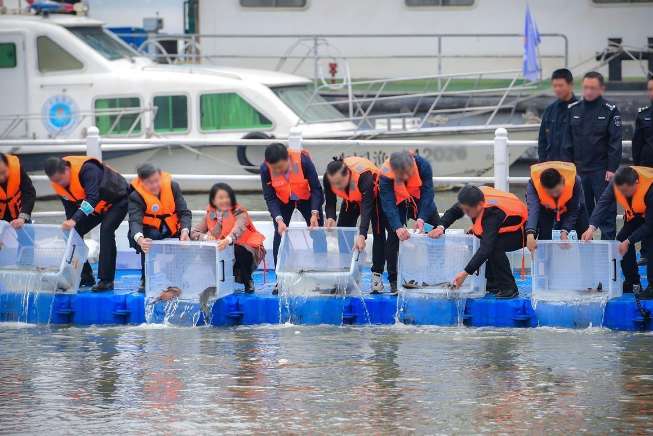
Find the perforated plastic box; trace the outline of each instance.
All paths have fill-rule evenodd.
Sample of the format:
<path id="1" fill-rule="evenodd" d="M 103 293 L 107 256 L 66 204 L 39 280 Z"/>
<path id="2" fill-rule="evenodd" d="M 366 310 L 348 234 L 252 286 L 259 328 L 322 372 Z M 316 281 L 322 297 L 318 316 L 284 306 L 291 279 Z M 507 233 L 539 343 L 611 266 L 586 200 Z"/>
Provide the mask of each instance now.
<path id="1" fill-rule="evenodd" d="M 424 234 L 412 233 L 410 239 L 400 242 L 398 270 L 399 289 L 403 292 L 425 294 L 447 298 L 465 297 L 470 298 L 482 297 L 485 293 L 485 264 L 473 275 L 468 278 L 460 289 L 452 289 L 448 286 L 458 272 L 463 270 L 479 246 L 479 240 L 474 236 L 456 233 L 452 234 L 448 233 L 437 239 L 433 239 Z M 410 287 L 411 280 L 416 287 Z"/>
<path id="2" fill-rule="evenodd" d="M 358 264 L 360 253 L 355 250 L 354 244 L 359 230 L 355 228 L 310 229 L 289 227 L 283 236 L 279 251 L 276 273 L 281 293 L 306 295 L 315 294 L 337 294 L 346 293 L 358 290 L 358 282 L 360 274 Z"/>
<path id="3" fill-rule="evenodd" d="M 20 230 L 15 230 L 7 222 L 1 221 L 0 226 L 0 290 L 16 292 L 76 292 L 78 289 L 83 265 L 87 258 L 88 250 L 83 240 L 74 230 L 64 231 L 57 225 L 26 224 Z"/>
<path id="4" fill-rule="evenodd" d="M 538 246 L 533 257 L 532 272 L 532 298 L 536 300 L 557 301 L 587 301 L 614 298 L 622 295 L 622 287 L 623 281 L 620 263 L 621 257 L 618 253 L 618 241 L 593 241 L 589 242 L 569 241 L 538 241 Z"/>
<path id="5" fill-rule="evenodd" d="M 182 241 L 175 239 L 168 239 L 160 241 L 154 241 L 151 248 L 146 255 L 145 269 L 146 277 L 146 298 L 150 303 L 160 300 L 163 292 L 170 288 L 178 288 L 180 292 L 174 294 L 176 300 L 195 302 L 206 302 L 233 293 L 234 287 L 233 265 L 234 259 L 233 245 L 222 251 L 218 250 L 216 242 Z"/>

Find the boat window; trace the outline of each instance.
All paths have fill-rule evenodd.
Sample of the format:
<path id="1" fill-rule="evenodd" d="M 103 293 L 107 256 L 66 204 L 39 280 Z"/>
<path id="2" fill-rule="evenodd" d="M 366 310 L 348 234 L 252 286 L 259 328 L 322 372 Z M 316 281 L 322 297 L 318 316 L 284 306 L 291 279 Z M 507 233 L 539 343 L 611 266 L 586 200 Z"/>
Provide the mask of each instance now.
<path id="1" fill-rule="evenodd" d="M 115 60 L 139 56 L 137 52 L 100 26 L 83 26 L 79 27 L 68 27 L 67 29 L 108 60 Z"/>
<path id="2" fill-rule="evenodd" d="M 37 42 L 38 68 L 40 72 L 45 73 L 63 71 L 79 70 L 83 68 L 83 64 L 59 45 L 47 36 L 38 36 Z"/>
<path id="3" fill-rule="evenodd" d="M 156 109 L 156 114 L 154 120 L 154 131 L 162 133 L 183 132 L 187 131 L 188 127 L 188 107 L 187 96 L 183 95 L 170 95 L 168 96 L 157 96 L 153 98 L 153 105 Z"/>
<path id="4" fill-rule="evenodd" d="M 405 0 L 406 6 L 411 7 L 447 7 L 451 6 L 455 7 L 466 6 L 473 6 L 476 0 Z"/>
<path id="5" fill-rule="evenodd" d="M 16 45 L 13 43 L 0 43 L 0 68 L 15 68 L 17 65 L 17 60 Z"/>
<path id="6" fill-rule="evenodd" d="M 272 91 L 294 112 L 306 123 L 325 121 L 344 120 L 345 118 L 335 107 L 330 104 L 320 95 L 315 92 L 312 85 L 308 84 L 304 85 L 298 85 L 278 87 L 272 88 Z"/>
<path id="7" fill-rule="evenodd" d="M 250 7 L 273 8 L 304 8 L 307 4 L 307 0 L 240 0 L 241 7 Z"/>
<path id="8" fill-rule="evenodd" d="M 272 122 L 257 110 L 239 95 L 235 93 L 221 93 L 219 94 L 205 94 L 200 96 L 200 123 L 202 131 L 212 131 L 236 129 L 238 130 L 249 129 L 259 129 L 272 127 Z"/>
<path id="9" fill-rule="evenodd" d="M 141 131 L 141 118 L 142 111 L 140 107 L 140 99 L 137 97 L 121 97 L 119 98 L 100 98 L 95 100 L 95 121 L 101 135 L 117 135 L 121 136 L 133 134 L 139 134 Z"/>

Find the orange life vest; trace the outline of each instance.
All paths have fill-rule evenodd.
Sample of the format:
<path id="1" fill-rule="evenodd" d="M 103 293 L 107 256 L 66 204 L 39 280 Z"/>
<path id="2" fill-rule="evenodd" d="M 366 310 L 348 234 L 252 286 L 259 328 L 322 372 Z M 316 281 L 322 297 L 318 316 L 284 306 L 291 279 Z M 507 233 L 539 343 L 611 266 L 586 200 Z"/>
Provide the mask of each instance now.
<path id="1" fill-rule="evenodd" d="M 275 191 L 276 195 L 281 202 L 285 204 L 289 203 L 292 193 L 300 200 L 308 200 L 310 197 L 310 188 L 309 181 L 305 178 L 301 162 L 301 155 L 308 155 L 307 151 L 288 150 L 289 158 L 289 164 L 288 179 L 285 174 L 273 175 L 271 167 L 267 163 L 271 181 L 269 182 Z"/>
<path id="2" fill-rule="evenodd" d="M 641 216 L 645 214 L 647 207 L 645 201 L 646 195 L 653 182 L 653 168 L 638 166 L 630 167 L 638 173 L 638 185 L 635 193 L 630 202 L 614 185 L 614 192 L 616 200 L 624 209 L 624 217 L 625 221 L 630 221 L 637 215 Z"/>
<path id="3" fill-rule="evenodd" d="M 63 198 L 65 200 L 77 203 L 82 203 L 86 198 L 86 194 L 80 180 L 80 172 L 84 164 L 89 161 L 94 161 L 101 165 L 103 164 L 98 160 L 94 158 L 86 156 L 67 156 L 62 158 L 70 165 L 70 182 L 67 188 L 53 182 L 51 182 L 51 185 L 56 194 Z M 109 208 L 109 205 L 106 201 L 100 200 L 95 207 L 94 212 L 100 214 Z"/>
<path id="4" fill-rule="evenodd" d="M 396 181 L 395 176 L 388 159 L 384 163 L 381 170 L 382 175 L 394 181 L 394 191 L 396 204 L 398 205 L 407 200 L 415 204 L 415 199 L 420 199 L 422 182 L 415 159 L 413 159 L 412 170 L 410 178 L 404 183 Z"/>
<path id="5" fill-rule="evenodd" d="M 359 189 L 358 183 L 361 175 L 367 172 L 372 173 L 375 179 L 375 196 L 378 191 L 378 187 L 376 185 L 376 181 L 380 170 L 370 161 L 364 158 L 355 156 L 344 158 L 344 163 L 350 171 L 350 178 L 349 185 L 347 190 L 339 190 L 332 186 L 331 189 L 335 195 L 346 201 L 351 202 L 360 203 L 362 200 L 362 194 Z"/>
<path id="6" fill-rule="evenodd" d="M 20 190 L 21 176 L 21 171 L 19 159 L 16 156 L 7 154 L 6 156 L 8 168 L 8 176 L 6 184 L 6 191 L 0 187 L 0 219 L 5 215 L 8 206 L 11 218 L 16 219 L 19 215 L 22 197 L 22 194 Z"/>
<path id="7" fill-rule="evenodd" d="M 576 180 L 576 168 L 574 164 L 569 162 L 555 161 L 550 161 L 537 164 L 531 166 L 531 180 L 537 192 L 541 205 L 548 209 L 556 211 L 556 221 L 560 221 L 561 215 L 567 211 L 567 204 L 573 196 L 573 192 Z M 548 169 L 555 169 L 560 173 L 564 181 L 563 189 L 559 197 L 555 199 L 546 192 L 541 183 L 540 179 L 541 173 Z"/>
<path id="8" fill-rule="evenodd" d="M 250 247 L 256 249 L 263 247 L 264 235 L 256 230 L 249 215 L 247 213 L 247 222 L 245 230 L 234 243 Z M 236 217 L 231 211 L 223 213 L 220 234 L 216 236 L 219 239 L 224 239 L 231 233 L 236 223 Z M 205 221 L 209 232 L 212 233 L 218 222 L 218 214 L 215 208 L 209 205 L 206 211 Z M 244 213 L 248 212 L 238 205 L 234 209 L 240 209 Z"/>
<path id="9" fill-rule="evenodd" d="M 176 212 L 176 205 L 172 188 L 172 178 L 170 174 L 165 172 L 161 172 L 160 195 L 156 196 L 146 190 L 140 178 L 136 178 L 131 184 L 134 189 L 140 194 L 146 204 L 146 208 L 143 218 L 143 225 L 159 230 L 164 222 L 174 236 L 180 229 L 180 224 L 178 216 Z"/>
<path id="10" fill-rule="evenodd" d="M 476 237 L 481 237 L 484 231 L 482 221 L 485 210 L 491 207 L 496 207 L 503 211 L 506 216 L 506 220 L 510 217 L 520 217 L 520 223 L 513 225 L 503 226 L 499 229 L 499 233 L 507 233 L 516 231 L 523 228 L 528 216 L 528 212 L 526 204 L 515 195 L 511 193 L 501 191 L 491 187 L 483 186 L 480 188 L 484 195 L 484 208 L 474 222 L 472 228 L 472 232 Z"/>

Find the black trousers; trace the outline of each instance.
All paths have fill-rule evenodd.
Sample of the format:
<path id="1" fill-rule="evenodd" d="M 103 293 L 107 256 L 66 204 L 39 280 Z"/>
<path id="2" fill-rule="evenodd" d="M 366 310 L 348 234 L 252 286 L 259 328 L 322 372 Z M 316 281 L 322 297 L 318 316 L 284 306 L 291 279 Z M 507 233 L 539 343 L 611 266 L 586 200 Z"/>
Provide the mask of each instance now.
<path id="1" fill-rule="evenodd" d="M 388 278 L 391 283 L 397 281 L 397 268 L 399 245 L 400 242 L 394 229 L 392 229 L 389 223 L 385 219 L 385 223 L 387 231 L 387 241 L 385 246 L 387 262 Z M 407 223 L 407 211 L 405 207 L 399 207 L 401 222 L 405 226 Z M 430 224 L 434 225 L 439 222 L 439 217 L 433 216 L 425 221 Z"/>
<path id="2" fill-rule="evenodd" d="M 311 214 L 312 211 L 310 199 L 306 200 L 291 201 L 287 204 L 281 204 L 281 215 L 284 223 L 288 226 L 290 222 L 293 213 L 296 208 L 299 211 L 309 226 L 310 222 Z M 272 217 L 275 231 L 273 242 L 273 256 L 276 267 L 277 263 L 277 259 L 279 247 L 281 240 L 281 235 L 277 232 L 277 227 L 276 217 Z M 323 216 L 321 211 L 319 211 L 319 225 L 323 226 Z"/>
<path id="3" fill-rule="evenodd" d="M 239 281 L 244 284 L 251 280 L 254 266 L 253 263 L 254 262 L 252 253 L 242 246 L 235 243 L 234 248 L 234 255 L 235 259 L 234 270 L 234 276 L 241 279 Z"/>
<path id="4" fill-rule="evenodd" d="M 591 216 L 595 206 L 609 182 L 605 181 L 605 170 L 584 174 L 580 174 L 583 189 L 585 197 L 585 204 L 587 208 L 588 216 Z M 614 240 L 616 232 L 616 221 L 617 207 L 616 202 L 611 206 L 610 214 L 606 222 L 600 224 L 601 236 L 601 240 Z"/>
<path id="5" fill-rule="evenodd" d="M 487 282 L 486 287 L 487 290 L 517 290 L 517 286 L 515 280 L 509 260 L 506 253 L 524 248 L 524 233 L 520 230 L 515 232 L 499 234 L 495 246 L 490 255 L 486 263 L 486 269 L 485 273 Z"/>
<path id="6" fill-rule="evenodd" d="M 387 260 L 390 266 L 390 262 L 387 258 L 390 251 L 386 247 L 387 243 L 386 232 L 387 225 L 385 221 L 385 217 L 381 209 L 381 205 L 375 202 L 373 212 L 371 218 L 372 233 L 374 238 L 372 245 L 372 272 L 382 274 Z M 360 214 L 360 209 L 358 203 L 351 203 L 343 202 L 340 209 L 337 222 L 337 226 L 342 227 L 355 227 Z M 396 267 L 393 273 L 396 281 Z M 390 277 L 390 268 L 388 271 Z"/>
<path id="7" fill-rule="evenodd" d="M 635 248 L 634 244 L 630 244 L 628 249 L 621 262 L 622 270 L 625 276 L 624 291 L 628 292 L 632 292 L 632 285 L 636 284 L 640 284 L 640 276 L 636 260 Z M 638 228 L 644 223 L 644 217 L 637 216 L 629 221 L 625 221 L 623 226 L 617 235 L 617 240 L 621 242 L 625 240 Z M 653 243 L 653 235 L 641 240 L 642 244 L 651 247 Z M 653 262 L 649 262 L 646 267 L 647 269 L 647 276 L 653 278 Z"/>
<path id="8" fill-rule="evenodd" d="M 554 211 L 541 207 L 538 221 L 537 236 L 539 240 L 552 240 L 552 232 L 554 228 L 559 229 L 558 223 L 556 220 L 556 215 Z M 576 224 L 574 228 L 579 239 L 589 226 L 589 217 L 586 209 L 583 205 L 578 213 Z"/>
<path id="9" fill-rule="evenodd" d="M 105 281 L 112 282 L 115 277 L 117 248 L 116 249 L 115 232 L 124 219 L 127 213 L 128 205 L 127 196 L 111 205 L 110 209 L 105 213 L 99 215 L 93 214 L 77 224 L 75 228 L 79 235 L 83 236 L 89 232 L 98 225 L 100 225 L 100 246 L 98 272 L 98 277 L 100 281 Z M 92 277 L 92 269 L 87 261 L 83 266 L 82 277 Z"/>
<path id="10" fill-rule="evenodd" d="M 174 237 L 179 235 L 172 235 L 168 230 L 166 226 L 162 226 L 162 230 L 155 229 L 150 227 L 144 226 L 142 231 L 143 237 L 154 240 L 161 240 Z M 145 275 L 145 253 L 141 249 L 139 245 L 133 240 L 133 235 L 128 232 L 128 236 L 130 244 L 141 256 L 141 280 L 144 281 Z"/>

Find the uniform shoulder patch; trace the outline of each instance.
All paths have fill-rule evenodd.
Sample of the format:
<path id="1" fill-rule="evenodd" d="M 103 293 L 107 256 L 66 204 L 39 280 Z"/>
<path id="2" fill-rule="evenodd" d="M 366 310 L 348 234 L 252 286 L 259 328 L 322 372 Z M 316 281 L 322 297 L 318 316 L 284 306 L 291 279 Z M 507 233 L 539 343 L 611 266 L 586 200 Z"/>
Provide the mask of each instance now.
<path id="1" fill-rule="evenodd" d="M 605 106 L 611 111 L 613 111 L 616 107 L 616 105 L 608 103 L 609 102 L 605 102 Z"/>
<path id="2" fill-rule="evenodd" d="M 644 106 L 639 108 L 638 109 L 638 113 L 644 112 L 645 111 L 649 109 L 649 106 Z"/>

